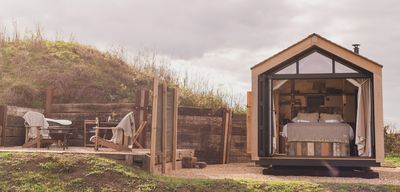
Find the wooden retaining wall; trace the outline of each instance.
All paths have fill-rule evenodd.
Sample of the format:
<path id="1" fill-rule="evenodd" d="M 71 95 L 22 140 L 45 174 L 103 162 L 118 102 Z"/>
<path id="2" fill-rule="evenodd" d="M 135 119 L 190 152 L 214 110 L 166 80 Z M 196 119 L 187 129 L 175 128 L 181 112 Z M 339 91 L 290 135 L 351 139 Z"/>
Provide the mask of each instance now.
<path id="1" fill-rule="evenodd" d="M 112 115 L 112 112 L 116 113 L 116 119 L 121 119 L 128 113 L 134 110 L 136 106 L 134 103 L 112 103 L 108 104 L 90 103 L 80 103 L 78 104 L 52 104 L 51 111 L 52 112 L 47 115 L 51 118 L 63 119 L 67 119 L 72 121 L 71 127 L 78 129 L 76 130 L 70 142 L 70 146 L 83 146 L 84 128 L 84 120 L 94 120 L 97 116 L 100 121 L 106 121 L 108 117 Z"/>
<path id="2" fill-rule="evenodd" d="M 40 109 L 25 108 L 23 107 L 10 106 L 2 105 L 4 106 L 0 106 L 0 146 L 19 146 L 24 144 L 25 140 L 25 132 L 24 121 L 22 117 L 27 111 L 35 111 L 43 113 L 44 110 Z"/>
<path id="3" fill-rule="evenodd" d="M 222 119 L 223 109 L 207 109 L 191 107 L 179 107 L 178 112 L 178 139 L 177 141 L 179 149 L 195 149 L 195 155 L 200 161 L 204 161 L 208 163 L 222 163 L 223 148 L 223 128 Z M 109 115 L 113 112 L 117 113 L 117 118 L 120 119 L 127 113 L 135 109 L 135 103 L 113 104 L 52 104 L 50 117 L 57 118 L 68 119 L 73 121 L 73 127 L 78 129 L 77 133 L 71 141 L 71 145 L 79 146 L 83 146 L 83 120 L 88 119 L 93 119 L 98 116 L 101 121 L 105 121 Z M 232 120 L 231 138 L 229 144 L 228 162 L 246 162 L 250 160 L 249 156 L 246 152 L 246 116 L 234 114 Z M 146 149 L 150 147 L 150 132 L 151 122 L 149 122 L 144 131 L 146 136 L 143 145 Z M 147 118 L 149 120 L 152 118 L 150 113 Z"/>

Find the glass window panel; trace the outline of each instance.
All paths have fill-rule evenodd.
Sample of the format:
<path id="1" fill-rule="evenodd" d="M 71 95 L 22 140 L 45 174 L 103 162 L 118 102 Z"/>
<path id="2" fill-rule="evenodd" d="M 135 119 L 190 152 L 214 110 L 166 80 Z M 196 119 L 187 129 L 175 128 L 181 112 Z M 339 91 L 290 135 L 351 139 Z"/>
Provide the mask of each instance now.
<path id="1" fill-rule="evenodd" d="M 282 69 L 275 74 L 296 74 L 296 64 L 294 63 Z"/>
<path id="2" fill-rule="evenodd" d="M 290 93 L 291 91 L 291 81 L 289 80 L 274 80 L 273 82 L 273 86 L 274 88 L 278 86 L 280 87 L 274 91 L 278 91 L 280 93 Z"/>
<path id="3" fill-rule="evenodd" d="M 305 74 L 322 73 L 332 73 L 332 59 L 325 56 L 317 52 L 315 52 L 311 54 L 304 58 L 299 61 L 299 73 Z"/>
<path id="4" fill-rule="evenodd" d="M 348 67 L 343 64 L 336 61 L 335 62 L 335 73 L 359 73 L 353 69 L 352 69 Z"/>

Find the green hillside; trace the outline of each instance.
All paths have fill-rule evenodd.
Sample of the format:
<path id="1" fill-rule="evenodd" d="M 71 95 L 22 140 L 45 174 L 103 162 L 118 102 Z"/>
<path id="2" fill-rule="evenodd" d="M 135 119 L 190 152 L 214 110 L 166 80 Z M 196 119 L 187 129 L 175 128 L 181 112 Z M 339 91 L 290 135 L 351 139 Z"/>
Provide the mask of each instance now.
<path id="1" fill-rule="evenodd" d="M 208 107 L 220 107 L 224 105 L 224 96 L 217 91 L 205 88 L 200 91 L 196 91 L 187 84 L 180 84 L 173 71 L 167 67 L 158 65 L 152 56 L 143 55 L 135 59 L 133 64 L 125 62 L 121 54 L 99 51 L 93 47 L 82 45 L 76 42 L 50 41 L 43 39 L 40 35 L 33 35 L 28 38 L 8 38 L 0 35 L 0 104 L 7 104 L 30 107 L 42 107 L 44 102 L 46 89 L 50 84 L 56 86 L 54 102 L 61 103 L 107 102 L 130 102 L 134 101 L 135 92 L 142 88 L 151 89 L 152 80 L 156 72 L 163 79 L 167 80 L 171 86 L 179 86 L 181 95 L 180 100 L 180 105 Z"/>

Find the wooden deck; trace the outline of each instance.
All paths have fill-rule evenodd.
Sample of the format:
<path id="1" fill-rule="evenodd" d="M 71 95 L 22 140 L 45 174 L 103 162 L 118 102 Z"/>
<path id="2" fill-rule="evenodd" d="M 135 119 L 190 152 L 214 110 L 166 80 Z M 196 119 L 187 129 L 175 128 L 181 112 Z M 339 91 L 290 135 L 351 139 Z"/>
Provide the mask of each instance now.
<path id="1" fill-rule="evenodd" d="M 112 149 L 106 148 L 101 148 L 97 151 L 92 147 L 69 147 L 68 149 L 64 150 L 61 148 L 56 147 L 44 148 L 23 148 L 20 146 L 16 146 L 18 147 L 0 147 L 0 152 L 15 152 L 38 153 L 47 153 L 70 154 L 83 154 L 106 155 L 143 155 L 150 154 L 150 149 L 131 149 L 133 150 L 128 152 L 124 151 L 116 151 Z M 193 156 L 194 154 L 194 150 L 192 149 L 177 149 L 177 159 L 181 159 L 179 157 L 189 156 Z"/>

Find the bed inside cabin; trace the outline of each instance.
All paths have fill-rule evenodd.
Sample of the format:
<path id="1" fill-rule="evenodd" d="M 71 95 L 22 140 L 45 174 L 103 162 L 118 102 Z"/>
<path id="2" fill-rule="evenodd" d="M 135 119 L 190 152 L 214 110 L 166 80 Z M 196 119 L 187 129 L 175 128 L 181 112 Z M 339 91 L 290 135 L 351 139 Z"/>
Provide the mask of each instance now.
<path id="1" fill-rule="evenodd" d="M 273 156 L 303 157 L 370 157 L 372 153 L 371 150 L 371 127 L 367 125 L 371 120 L 371 111 L 370 113 L 371 100 L 370 93 L 371 91 L 369 79 L 282 79 L 278 80 L 272 80 L 272 92 L 271 90 L 273 128 L 275 133 L 273 139 Z"/>

